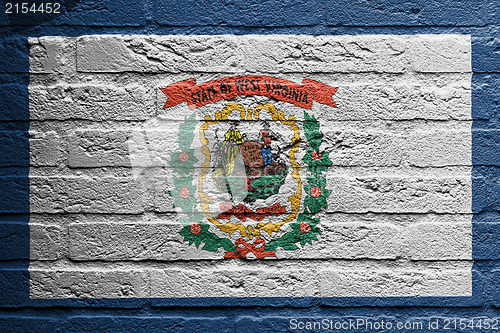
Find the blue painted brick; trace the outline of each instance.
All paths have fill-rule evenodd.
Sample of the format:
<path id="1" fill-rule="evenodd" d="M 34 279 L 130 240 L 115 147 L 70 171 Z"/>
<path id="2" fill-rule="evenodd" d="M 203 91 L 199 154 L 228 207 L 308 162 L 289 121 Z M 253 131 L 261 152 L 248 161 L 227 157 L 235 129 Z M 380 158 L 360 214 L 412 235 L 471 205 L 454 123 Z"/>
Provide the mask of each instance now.
<path id="1" fill-rule="evenodd" d="M 491 281 L 492 281 L 491 285 L 493 289 L 492 292 L 492 302 L 495 307 L 500 307 L 500 282 L 499 284 L 500 278 L 500 269 L 497 268 L 497 269 L 491 272 Z"/>
<path id="2" fill-rule="evenodd" d="M 8 317 L 0 317 L 0 332 L 27 332 L 34 333 L 38 332 L 42 333 L 53 332 L 64 332 L 63 324 L 64 318 L 56 319 L 48 317 L 37 317 L 15 316 L 15 312 L 12 316 Z"/>
<path id="3" fill-rule="evenodd" d="M 20 38 L 0 38 L 0 59 L 3 59 L 0 62 L 0 73 L 27 73 L 29 69 L 28 52 L 29 54 L 29 45 L 27 39 L 19 37 Z"/>
<path id="4" fill-rule="evenodd" d="M 190 0 L 175 2 L 164 0 L 157 0 L 155 6 L 155 17 L 157 22 L 162 25 L 173 26 L 196 26 L 200 25 L 209 26 L 217 26 L 222 25 L 227 26 L 268 27 L 301 26 L 318 24 L 320 19 L 321 4 L 316 1 L 304 1 L 298 2 L 290 0 L 279 1 L 271 0 L 228 0 L 222 1 L 200 0 Z"/>
<path id="5" fill-rule="evenodd" d="M 371 1 L 361 0 L 341 0 L 339 1 L 328 1 L 328 8 L 326 12 L 326 21 L 328 25 L 339 26 L 484 26 L 493 20 L 494 15 L 494 11 L 488 1 L 484 0 L 475 1 L 471 0 L 425 0 L 411 1 L 389 0 L 375 0 Z"/>
<path id="6" fill-rule="evenodd" d="M 283 307 L 300 308 L 306 308 L 311 306 L 315 303 L 315 299 L 311 297 L 297 298 L 276 297 L 268 298 L 242 297 L 244 298 L 216 297 L 212 297 L 210 298 L 191 298 L 151 299 L 151 306 L 160 308 L 162 307 L 166 308 L 173 307 L 205 307 L 222 306 L 229 307 L 233 306 L 246 307 L 252 307 L 261 306 L 283 308 Z"/>
<path id="7" fill-rule="evenodd" d="M 484 126 L 500 128 L 500 75 L 496 74 L 482 74 L 480 75 L 473 75 L 471 84 L 472 88 L 472 117 L 476 120 L 486 120 L 490 123 L 480 123 Z M 476 122 L 472 128 L 482 128 Z M 476 154 L 473 150 L 473 162 Z"/>
<path id="8" fill-rule="evenodd" d="M 2 239 L 2 245 L 0 248 L 0 257 L 2 260 L 23 259 L 29 259 L 29 228 L 28 224 L 23 222 L 19 223 L 4 223 L 0 222 L 0 239 Z"/>
<path id="9" fill-rule="evenodd" d="M 478 73 L 482 72 L 495 73 L 500 73 L 500 38 L 498 37 L 500 33 L 499 30 L 495 30 L 491 37 L 476 37 L 472 38 L 472 50 L 473 54 L 472 67 L 474 72 Z"/>
<path id="10" fill-rule="evenodd" d="M 25 121 L 29 119 L 29 109 L 28 92 L 27 85 L 25 85 L 14 83 L 7 84 L 0 84 L 0 120 L 5 121 L 15 120 L 13 121 L 25 120 Z"/>
<path id="11" fill-rule="evenodd" d="M 484 130 L 474 130 L 473 133 L 473 159 L 474 165 L 500 166 L 500 129 L 497 130 L 488 129 Z"/>
<path id="12" fill-rule="evenodd" d="M 473 223 L 473 258 L 477 260 L 485 260 L 500 259 L 500 219 L 498 222 L 482 223 Z"/>
<path id="13" fill-rule="evenodd" d="M 7 307 L 20 306 L 25 304 L 29 297 L 29 279 L 28 266 L 26 263 L 26 267 L 12 268 L 14 269 L 4 268 L 0 269 L 0 307 Z"/>
<path id="14" fill-rule="evenodd" d="M 131 27 L 144 26 L 146 23 L 147 15 L 144 1 L 134 1 L 130 0 L 122 1 L 104 0 L 102 1 L 82 1 L 72 2 L 68 1 L 68 8 L 65 9 L 61 15 L 52 21 L 52 25 L 88 26 L 104 26 L 108 27 L 121 26 Z M 71 3 L 74 6 L 69 6 Z"/>
<path id="15" fill-rule="evenodd" d="M 475 166 L 472 171 L 472 213 L 492 212 L 496 212 L 500 211 L 500 169 L 496 167 L 483 167 Z"/>
<path id="16" fill-rule="evenodd" d="M 29 189 L 28 170 L 26 170 L 25 175 L 9 176 L 0 176 L 0 188 L 2 189 L 0 192 L 0 213 L 29 213 Z"/>
<path id="17" fill-rule="evenodd" d="M 0 131 L 0 153 L 4 157 L 0 161 L 0 167 L 5 166 L 26 166 L 26 162 L 29 160 L 29 142 L 28 133 L 24 131 Z"/>
<path id="18" fill-rule="evenodd" d="M 108 316 L 81 316 L 70 318 L 65 332 L 99 332 L 103 333 L 128 332 L 142 333 L 151 332 L 222 332 L 234 332 L 236 331 L 226 317 L 216 316 L 205 317 L 205 318 L 199 316 L 193 317 L 186 313 L 186 314 L 174 317 L 159 316 L 155 317 L 144 317 L 136 316 L 130 317 L 120 316 L 119 314 Z"/>

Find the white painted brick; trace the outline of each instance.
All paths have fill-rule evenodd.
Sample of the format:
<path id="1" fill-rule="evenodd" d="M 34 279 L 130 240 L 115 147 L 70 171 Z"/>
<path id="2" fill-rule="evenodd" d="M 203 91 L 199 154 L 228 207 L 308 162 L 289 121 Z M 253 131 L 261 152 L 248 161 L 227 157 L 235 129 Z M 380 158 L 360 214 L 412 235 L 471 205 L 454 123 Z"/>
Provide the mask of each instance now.
<path id="1" fill-rule="evenodd" d="M 404 38 L 388 36 L 308 36 L 304 35 L 296 36 L 292 39 L 285 35 L 273 36 L 247 36 L 248 44 L 246 52 L 246 71 L 253 73 L 283 73 L 298 72 L 302 73 L 361 72 L 396 73 L 402 73 L 406 71 L 405 54 L 406 47 Z"/>
<path id="2" fill-rule="evenodd" d="M 29 59 L 30 63 L 30 73 L 37 73 L 52 74 L 52 73 L 69 75 L 74 73 L 76 68 L 76 46 L 75 39 L 70 37 L 54 36 L 48 37 L 29 37 L 30 47 L 30 55 Z"/>
<path id="3" fill-rule="evenodd" d="M 151 294 L 160 297 L 292 297 L 298 297 L 313 296 L 318 287 L 314 271 L 300 269 L 298 265 L 295 269 L 280 270 L 276 269 L 242 268 L 237 267 L 222 269 L 168 269 L 151 271 Z"/>
<path id="4" fill-rule="evenodd" d="M 30 260 L 56 260 L 65 257 L 67 253 L 67 249 L 66 240 L 67 242 L 66 230 L 60 226 L 56 225 L 46 225 L 30 223 Z"/>
<path id="5" fill-rule="evenodd" d="M 418 72 L 434 73 L 437 72 L 471 72 L 471 43 L 470 36 L 464 35 L 427 35 L 425 36 L 416 36 L 410 37 L 410 42 L 408 48 L 408 52 L 410 59 L 412 68 Z"/>
<path id="6" fill-rule="evenodd" d="M 167 122 L 158 125 L 155 129 L 147 128 L 142 129 L 120 128 L 109 130 L 101 130 L 91 129 L 77 130 L 70 136 L 69 149 L 69 166 L 74 167 L 126 166 L 139 167 L 152 167 L 167 166 L 170 159 L 170 153 L 178 151 L 178 132 L 179 122 Z M 201 145 L 197 139 L 193 144 L 193 149 Z"/>
<path id="7" fill-rule="evenodd" d="M 330 84 L 339 88 L 333 98 L 338 108 L 333 110 L 318 104 L 313 104 L 313 109 L 317 119 L 326 120 L 359 120 L 382 119 L 394 120 L 417 119 L 424 119 L 447 120 L 451 119 L 466 120 L 471 120 L 471 102 L 470 75 L 467 80 L 457 82 L 444 86 L 438 86 L 431 80 L 427 83 L 378 84 L 375 82 L 371 84 L 361 84 L 357 83 L 347 84 Z"/>
<path id="8" fill-rule="evenodd" d="M 243 70 L 244 53 L 241 44 L 241 38 L 232 36 L 104 36 L 83 36 L 77 39 L 77 65 L 78 71 L 85 72 L 165 72 L 176 73 L 184 71 L 191 72 L 231 73 Z"/>
<path id="9" fill-rule="evenodd" d="M 52 131 L 46 132 L 30 131 L 30 165 L 35 166 L 57 166 L 66 161 L 67 155 L 64 140 L 56 132 Z"/>
<path id="10" fill-rule="evenodd" d="M 105 260 L 109 261 L 146 260 L 154 260 L 223 259 L 224 253 L 221 249 L 215 253 L 201 250 L 183 241 L 183 237 L 178 234 L 182 227 L 180 222 L 165 221 L 160 223 L 82 223 L 70 224 L 69 229 L 70 238 L 69 243 L 70 259 L 75 260 Z"/>
<path id="11" fill-rule="evenodd" d="M 472 133 L 470 130 L 466 132 L 461 131 L 423 132 L 411 133 L 406 137 L 404 149 L 407 151 L 409 165 L 420 167 L 435 166 L 472 165 Z"/>
<path id="12" fill-rule="evenodd" d="M 469 220 L 462 223 L 444 224 L 439 223 L 433 224 L 418 224 L 410 227 L 402 233 L 403 243 L 403 249 L 407 256 L 413 260 L 441 260 L 472 259 L 472 226 Z"/>
<path id="13" fill-rule="evenodd" d="M 148 272 L 144 271 L 137 271 L 125 269 L 119 270 L 93 269 L 95 270 L 84 269 L 80 270 L 60 269 L 47 270 L 34 268 L 36 269 L 30 269 L 30 298 L 79 298 L 83 299 L 88 298 L 144 298 L 148 296 Z"/>
<path id="14" fill-rule="evenodd" d="M 117 84 L 109 85 L 65 84 L 60 84 L 51 86 L 32 85 L 29 87 L 30 95 L 30 115 L 32 120 L 46 120 L 50 119 L 59 120 L 81 119 L 97 121 L 108 120 L 146 120 L 152 117 L 155 113 L 154 106 L 154 92 L 150 92 L 147 87 L 139 86 L 121 86 Z"/>
<path id="15" fill-rule="evenodd" d="M 69 152 L 68 165 L 71 167 L 89 167 L 112 166 L 130 166 L 128 146 L 127 142 L 129 138 L 128 131 L 112 130 L 114 131 L 92 130 L 77 130 L 69 137 Z"/>
<path id="16" fill-rule="evenodd" d="M 332 128 L 326 123 L 325 130 L 323 130 L 324 138 L 322 149 L 331 152 L 329 156 L 334 165 L 345 166 L 392 166 L 407 165 L 421 167 L 464 166 L 471 166 L 471 132 L 446 130 L 429 132 L 425 131 L 410 132 L 396 128 L 392 132 L 370 131 L 356 131 Z"/>
<path id="17" fill-rule="evenodd" d="M 434 269 L 421 269 L 417 270 L 407 269 L 380 269 L 352 270 L 346 269 L 330 270 L 326 270 L 319 272 L 320 297 L 386 297 L 397 296 L 401 297 L 432 296 L 472 296 L 472 282 L 470 266 L 460 269 L 446 269 L 446 267 L 435 266 Z"/>
<path id="18" fill-rule="evenodd" d="M 360 213 L 367 212 L 410 213 L 467 213 L 471 211 L 471 181 L 470 177 L 430 178 L 405 178 L 400 176 L 386 177 L 372 177 L 346 178 L 328 174 L 326 188 L 333 191 L 328 199 L 328 212 L 356 212 Z"/>
<path id="19" fill-rule="evenodd" d="M 352 131 L 332 128 L 329 128 L 327 123 L 322 132 L 324 135 L 321 149 L 330 152 L 329 157 L 334 166 L 397 166 L 402 164 L 406 153 L 404 147 L 401 146 L 401 138 L 386 132 Z"/>
<path id="20" fill-rule="evenodd" d="M 75 176 L 73 177 L 30 177 L 30 204 L 31 212 L 38 213 L 60 213 L 64 212 L 71 213 L 83 212 L 92 213 L 138 213 L 143 212 L 147 197 L 145 190 L 136 182 L 129 178 L 108 177 L 102 178 L 79 177 Z"/>

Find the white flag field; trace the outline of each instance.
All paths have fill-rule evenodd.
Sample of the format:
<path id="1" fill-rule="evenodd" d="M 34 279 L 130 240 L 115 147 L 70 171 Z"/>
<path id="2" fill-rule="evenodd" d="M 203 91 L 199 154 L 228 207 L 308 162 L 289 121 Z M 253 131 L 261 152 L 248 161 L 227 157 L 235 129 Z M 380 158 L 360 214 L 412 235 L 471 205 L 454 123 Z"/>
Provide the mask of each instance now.
<path id="1" fill-rule="evenodd" d="M 472 296 L 471 75 L 471 43 L 469 35 L 359 35 L 323 36 L 285 35 L 205 36 L 91 35 L 76 37 L 47 37 L 30 38 L 30 296 L 38 299 L 91 298 L 278 297 L 363 297 Z"/>

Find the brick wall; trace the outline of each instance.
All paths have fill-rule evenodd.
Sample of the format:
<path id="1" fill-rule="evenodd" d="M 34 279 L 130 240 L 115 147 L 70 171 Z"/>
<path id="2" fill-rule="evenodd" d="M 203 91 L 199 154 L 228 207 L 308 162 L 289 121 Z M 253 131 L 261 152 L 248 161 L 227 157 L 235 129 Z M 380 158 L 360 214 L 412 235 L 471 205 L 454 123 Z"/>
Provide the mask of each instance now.
<path id="1" fill-rule="evenodd" d="M 432 318 L 441 318 L 440 329 L 448 318 L 498 318 L 498 136 L 498 71 L 496 3 L 474 2 L 475 14 L 469 13 L 470 2 L 412 4 L 353 2 L 251 3 L 184 2 L 177 4 L 150 1 L 125 5 L 109 2 L 79 2 L 64 4 L 62 15 L 2 16 L 2 110 L 0 137 L 4 157 L 0 163 L 2 187 L 0 233 L 4 241 L 0 282 L 0 328 L 5 332 L 47 331 L 281 331 L 291 328 L 290 320 L 305 321 L 364 319 L 375 321 L 424 323 L 423 332 Z M 299 214 L 306 213 L 310 171 L 303 159 L 310 148 L 305 111 L 318 119 L 323 138 L 320 151 L 329 153 L 330 164 L 321 175 L 331 193 L 316 218 L 320 218 L 318 238 L 292 251 L 277 246 L 274 259 L 223 259 L 227 249 L 208 251 L 189 243 L 180 232 L 186 213 L 175 201 L 175 171 L 172 162 L 186 118 L 195 112 L 193 154 L 201 162 L 192 169 L 193 185 L 198 187 L 204 158 L 200 129 L 207 117 L 213 117 L 229 103 L 238 103 L 248 110 L 270 102 L 288 118 L 293 115 L 301 141 L 295 153 L 300 169 L 285 159 L 289 174 L 296 172 L 304 187 L 288 176 L 279 193 L 268 200 L 244 203 L 253 210 L 276 202 L 292 210 L 289 194 L 301 192 Z M 300 83 L 306 77 L 340 89 L 333 96 L 337 109 L 314 101 L 311 110 L 263 96 L 241 96 L 190 110 L 185 103 L 163 109 L 167 97 L 159 88 L 194 77 L 198 84 L 228 76 L 265 75 Z M 279 134 L 272 144 L 290 155 L 291 127 L 273 121 L 272 114 L 261 111 L 259 121 L 242 120 L 238 111 L 229 116 L 243 133 L 256 140 L 264 120 Z M 209 231 L 234 243 L 240 236 L 250 243 L 258 237 L 244 237 L 243 230 L 255 230 L 260 223 L 250 220 L 231 235 L 211 223 Z M 219 202 L 228 201 L 228 194 L 219 192 L 210 173 L 203 188 L 215 200 L 207 208 L 216 217 Z M 293 220 L 278 232 L 259 236 L 267 243 L 292 231 Z M 207 218 L 198 196 L 192 216 L 201 222 Z M 205 132 L 211 150 L 215 139 L 215 127 Z M 228 131 L 230 123 L 219 123 L 219 137 Z M 357 331 L 370 331 L 363 325 Z"/>

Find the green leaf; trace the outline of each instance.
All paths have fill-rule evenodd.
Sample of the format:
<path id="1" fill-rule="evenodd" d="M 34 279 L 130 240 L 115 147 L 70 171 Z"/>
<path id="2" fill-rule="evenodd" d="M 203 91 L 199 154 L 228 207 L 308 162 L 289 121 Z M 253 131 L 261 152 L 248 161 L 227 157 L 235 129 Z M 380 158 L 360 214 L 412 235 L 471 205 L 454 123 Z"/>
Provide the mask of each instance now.
<path id="1" fill-rule="evenodd" d="M 289 244 L 282 244 L 281 246 L 284 250 L 291 251 L 299 249 L 298 246 L 292 243 L 287 243 Z"/>
<path id="2" fill-rule="evenodd" d="M 195 113 L 193 113 L 189 118 L 185 118 L 184 122 L 179 125 L 179 138 L 178 136 L 179 142 L 179 146 L 180 150 L 185 151 L 189 149 L 193 141 L 194 137 L 194 133 L 193 133 L 195 129 L 197 124 L 195 121 Z"/>
<path id="3" fill-rule="evenodd" d="M 220 247 L 220 243 L 215 240 L 207 240 L 207 241 L 203 247 L 202 249 L 207 251 L 214 252 Z"/>
<path id="4" fill-rule="evenodd" d="M 315 119 L 314 114 L 311 118 L 308 113 L 304 111 L 305 122 L 304 123 L 304 128 L 305 134 L 310 144 L 313 148 L 314 150 L 319 151 L 319 148 L 322 142 L 323 134 L 319 132 L 319 128 L 320 126 L 319 122 Z"/>
<path id="5" fill-rule="evenodd" d="M 226 251 L 236 252 L 236 248 L 234 244 L 228 239 L 227 238 L 224 238 L 220 239 L 220 242 L 223 247 Z"/>

